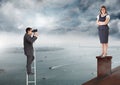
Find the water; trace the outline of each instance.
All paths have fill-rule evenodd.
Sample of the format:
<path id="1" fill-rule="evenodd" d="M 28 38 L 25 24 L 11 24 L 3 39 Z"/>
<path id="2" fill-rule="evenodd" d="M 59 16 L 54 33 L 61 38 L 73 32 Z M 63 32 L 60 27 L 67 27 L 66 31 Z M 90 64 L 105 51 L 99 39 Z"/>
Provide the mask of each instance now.
<path id="1" fill-rule="evenodd" d="M 97 76 L 96 71 L 97 64 L 96 59 L 96 55 L 99 55 L 100 53 L 101 48 L 93 46 L 76 46 L 72 47 L 72 46 L 67 47 L 63 46 L 65 47 L 44 47 L 36 48 L 37 69 L 37 85 L 81 85 L 85 82 Z M 0 52 L 0 69 L 4 69 L 0 72 L 0 85 L 24 85 L 26 84 L 25 77 L 26 67 L 25 69 L 26 62 L 26 58 L 23 53 L 23 49 L 21 48 L 10 48 L 3 52 Z M 109 52 L 108 54 L 113 56 L 112 63 L 112 68 L 119 66 L 120 62 L 119 61 L 120 59 L 119 54 L 120 56 L 119 50 L 120 52 L 120 48 L 116 46 L 117 47 L 113 46 L 114 47 L 110 47 L 108 51 Z"/>

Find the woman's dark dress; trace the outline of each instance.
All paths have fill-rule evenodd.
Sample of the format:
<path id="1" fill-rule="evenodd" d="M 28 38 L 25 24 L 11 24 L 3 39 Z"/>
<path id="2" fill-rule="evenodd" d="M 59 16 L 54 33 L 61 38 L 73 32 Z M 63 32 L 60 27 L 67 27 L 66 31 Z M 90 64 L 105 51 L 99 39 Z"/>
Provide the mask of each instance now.
<path id="1" fill-rule="evenodd" d="M 98 28 L 99 35 L 100 43 L 108 43 L 109 28 L 108 25 L 99 25 Z M 99 17 L 99 21 L 103 22 L 107 19 L 106 18 L 107 15 L 103 17 L 102 18 L 100 14 Z"/>

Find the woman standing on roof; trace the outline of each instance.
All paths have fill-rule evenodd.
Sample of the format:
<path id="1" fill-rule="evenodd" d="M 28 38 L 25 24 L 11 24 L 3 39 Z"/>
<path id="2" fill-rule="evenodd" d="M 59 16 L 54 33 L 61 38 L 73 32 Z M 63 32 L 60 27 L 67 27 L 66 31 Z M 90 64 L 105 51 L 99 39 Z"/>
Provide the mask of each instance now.
<path id="1" fill-rule="evenodd" d="M 107 10 L 105 6 L 101 6 L 100 11 L 100 13 L 97 17 L 97 22 L 96 20 L 98 27 L 98 31 L 100 42 L 102 45 L 102 54 L 99 56 L 103 57 L 107 56 L 108 43 L 109 29 L 108 25 L 110 18 L 110 16 L 107 12 Z"/>

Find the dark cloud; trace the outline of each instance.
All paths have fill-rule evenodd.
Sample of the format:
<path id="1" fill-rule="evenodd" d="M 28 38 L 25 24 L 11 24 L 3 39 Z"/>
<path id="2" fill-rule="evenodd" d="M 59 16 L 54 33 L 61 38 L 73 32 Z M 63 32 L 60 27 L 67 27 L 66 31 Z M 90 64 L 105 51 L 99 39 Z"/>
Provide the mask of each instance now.
<path id="1" fill-rule="evenodd" d="M 114 19 L 116 20 L 112 20 L 110 24 L 110 34 L 113 35 L 120 34 L 119 32 L 120 28 L 119 29 L 120 25 L 120 20 L 118 19 Z"/>
<path id="2" fill-rule="evenodd" d="M 110 26 L 111 35 L 118 34 L 120 34 L 119 29 L 120 31 L 120 9 L 119 11 L 120 5 L 119 6 L 120 0 L 101 0 L 99 1 L 93 0 L 52 0 L 54 1 L 48 0 L 23 0 L 25 1 L 18 0 L 20 1 L 12 0 L 0 0 L 0 28 L 1 32 L 3 31 L 12 32 L 16 32 L 23 31 L 27 26 L 31 26 L 37 28 L 42 32 L 40 33 L 50 33 L 55 34 L 53 33 L 63 34 L 70 33 L 74 34 L 74 33 L 90 35 L 96 35 L 97 33 L 96 17 L 99 13 L 99 9 L 101 5 L 103 5 L 107 6 L 108 11 L 111 17 Z"/>
<path id="3" fill-rule="evenodd" d="M 120 19 L 120 12 L 116 13 L 111 13 L 111 19 Z"/>

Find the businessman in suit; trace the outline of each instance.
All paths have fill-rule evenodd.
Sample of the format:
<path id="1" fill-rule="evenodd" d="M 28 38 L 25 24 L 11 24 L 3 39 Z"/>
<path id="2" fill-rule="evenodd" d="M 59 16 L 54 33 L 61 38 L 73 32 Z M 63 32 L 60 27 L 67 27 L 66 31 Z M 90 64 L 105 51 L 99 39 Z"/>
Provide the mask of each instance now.
<path id="1" fill-rule="evenodd" d="M 24 53 L 27 57 L 27 65 L 26 63 L 27 74 L 30 75 L 35 74 L 33 73 L 32 73 L 31 69 L 31 65 L 34 59 L 34 51 L 33 44 L 36 40 L 38 36 L 38 33 L 36 32 L 33 33 L 32 30 L 32 28 L 28 27 L 27 29 L 26 27 L 26 32 L 24 36 Z"/>

